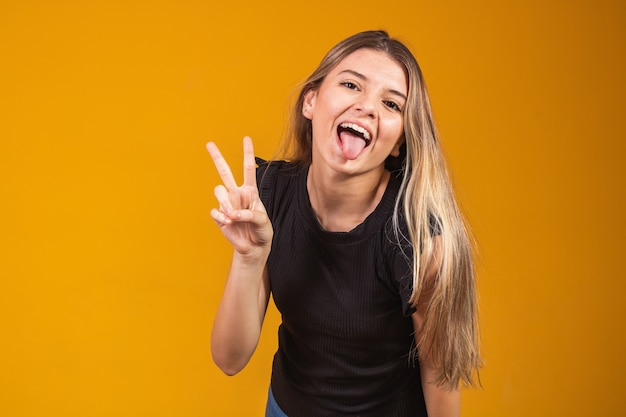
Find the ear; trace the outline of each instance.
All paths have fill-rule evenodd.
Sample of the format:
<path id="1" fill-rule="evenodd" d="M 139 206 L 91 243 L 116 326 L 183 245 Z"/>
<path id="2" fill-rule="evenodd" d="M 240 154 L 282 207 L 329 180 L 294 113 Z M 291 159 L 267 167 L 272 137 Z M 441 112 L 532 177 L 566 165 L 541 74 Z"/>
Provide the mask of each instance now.
<path id="1" fill-rule="evenodd" d="M 400 156 L 400 150 L 401 146 L 405 143 L 405 137 L 404 132 L 397 141 L 390 153 L 391 156 L 396 157 Z"/>
<path id="2" fill-rule="evenodd" d="M 312 120 L 317 94 L 317 90 L 312 89 L 305 93 L 303 104 L 302 113 L 305 118 Z"/>

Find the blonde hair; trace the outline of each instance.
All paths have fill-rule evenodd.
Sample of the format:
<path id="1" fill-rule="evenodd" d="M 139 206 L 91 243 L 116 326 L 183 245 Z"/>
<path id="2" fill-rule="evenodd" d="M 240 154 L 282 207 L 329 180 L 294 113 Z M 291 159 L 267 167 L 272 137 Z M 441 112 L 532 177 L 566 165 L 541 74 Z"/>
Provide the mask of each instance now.
<path id="1" fill-rule="evenodd" d="M 403 66 L 408 80 L 408 97 L 404 112 L 404 130 L 405 142 L 400 159 L 403 179 L 393 216 L 394 227 L 397 240 L 403 239 L 400 226 L 402 216 L 406 219 L 409 239 L 414 249 L 413 264 L 413 291 L 410 301 L 415 308 L 427 284 L 430 298 L 417 345 L 418 354 L 422 359 L 430 355 L 439 373 L 434 383 L 449 389 L 456 389 L 460 384 L 475 385 L 475 373 L 482 364 L 479 351 L 479 331 L 472 245 L 466 225 L 456 201 L 433 119 L 429 98 L 421 70 L 414 56 L 402 42 L 389 37 L 385 31 L 366 31 L 351 36 L 330 49 L 319 65 L 304 83 L 292 111 L 290 129 L 282 145 L 283 158 L 307 167 L 311 162 L 312 122 L 301 114 L 306 93 L 318 89 L 327 74 L 347 56 L 359 49 L 366 48 L 384 52 Z M 440 257 L 440 261 L 437 275 L 433 281 L 426 283 L 427 266 Z M 434 229 L 440 238 L 433 236 Z M 428 346 L 428 351 L 419 350 Z"/>

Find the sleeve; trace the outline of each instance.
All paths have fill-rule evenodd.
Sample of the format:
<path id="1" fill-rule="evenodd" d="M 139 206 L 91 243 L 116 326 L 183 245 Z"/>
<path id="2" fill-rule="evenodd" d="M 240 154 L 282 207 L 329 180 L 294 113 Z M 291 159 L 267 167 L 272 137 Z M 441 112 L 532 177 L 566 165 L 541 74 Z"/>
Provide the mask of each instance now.
<path id="1" fill-rule="evenodd" d="M 398 289 L 402 304 L 403 315 L 408 316 L 417 310 L 411 305 L 410 300 L 413 290 L 413 277 L 412 256 L 413 252 L 411 247 L 409 245 L 408 250 L 400 250 L 399 248 L 394 252 L 392 268 L 393 268 L 393 278 L 397 283 Z"/>
<path id="2" fill-rule="evenodd" d="M 388 222 L 385 229 L 383 247 L 385 269 L 387 277 L 392 289 L 399 294 L 401 300 L 403 315 L 408 316 L 417 310 L 409 302 L 412 295 L 414 287 L 413 278 L 413 257 L 415 253 L 413 246 L 409 238 L 408 229 L 405 218 L 401 214 L 400 219 L 400 230 L 398 234 L 394 232 L 391 220 Z M 442 234 L 442 227 L 441 222 L 438 217 L 431 214 L 429 216 L 429 230 L 432 237 Z M 421 246 L 418 252 L 422 252 Z"/>
<path id="3" fill-rule="evenodd" d="M 270 178 L 268 178 L 266 174 L 270 172 L 268 169 L 269 165 L 267 161 L 261 158 L 257 157 L 255 158 L 257 166 L 256 173 L 257 186 L 260 198 L 264 205 L 267 206 L 269 196 L 269 192 L 271 187 L 270 182 Z"/>
<path id="4" fill-rule="evenodd" d="M 383 245 L 383 252 L 386 275 L 391 288 L 399 295 L 403 314 L 408 317 L 416 310 L 409 301 L 413 291 L 413 248 L 408 238 L 408 232 L 404 226 L 401 229 L 402 234 L 396 235 L 391 226 L 390 221 L 386 230 Z"/>

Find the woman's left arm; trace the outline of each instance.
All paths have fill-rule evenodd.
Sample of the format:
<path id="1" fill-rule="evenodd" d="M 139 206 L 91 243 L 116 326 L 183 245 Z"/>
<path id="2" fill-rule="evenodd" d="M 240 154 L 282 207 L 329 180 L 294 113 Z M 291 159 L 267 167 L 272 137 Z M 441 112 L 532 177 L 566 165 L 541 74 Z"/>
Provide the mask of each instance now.
<path id="1" fill-rule="evenodd" d="M 418 302 L 417 309 L 412 315 L 413 324 L 415 332 L 415 338 L 418 346 L 418 350 L 422 352 L 428 352 L 425 356 L 419 355 L 419 359 L 422 385 L 427 411 L 429 417 L 460 417 L 460 411 L 461 393 L 459 388 L 452 390 L 452 391 L 435 383 L 437 379 L 439 370 L 432 360 L 432 355 L 428 354 L 430 351 L 430 340 L 425 340 L 420 344 L 421 329 L 424 323 L 425 314 L 431 298 L 433 287 L 433 282 L 435 279 L 441 263 L 441 252 L 435 249 L 435 256 L 433 256 L 427 266 L 426 281 Z M 439 248 L 441 243 L 438 237 L 434 237 L 435 248 Z"/>

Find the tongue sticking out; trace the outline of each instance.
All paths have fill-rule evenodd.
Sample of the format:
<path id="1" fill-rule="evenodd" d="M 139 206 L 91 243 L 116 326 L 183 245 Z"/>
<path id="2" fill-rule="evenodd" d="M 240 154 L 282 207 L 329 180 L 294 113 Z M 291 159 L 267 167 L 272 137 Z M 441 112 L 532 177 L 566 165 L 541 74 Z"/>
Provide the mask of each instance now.
<path id="1" fill-rule="evenodd" d="M 361 153 L 366 146 L 366 142 L 362 137 L 358 136 L 346 131 L 340 133 L 340 141 L 341 139 L 343 153 L 345 158 L 349 160 L 353 160 L 357 158 Z"/>

